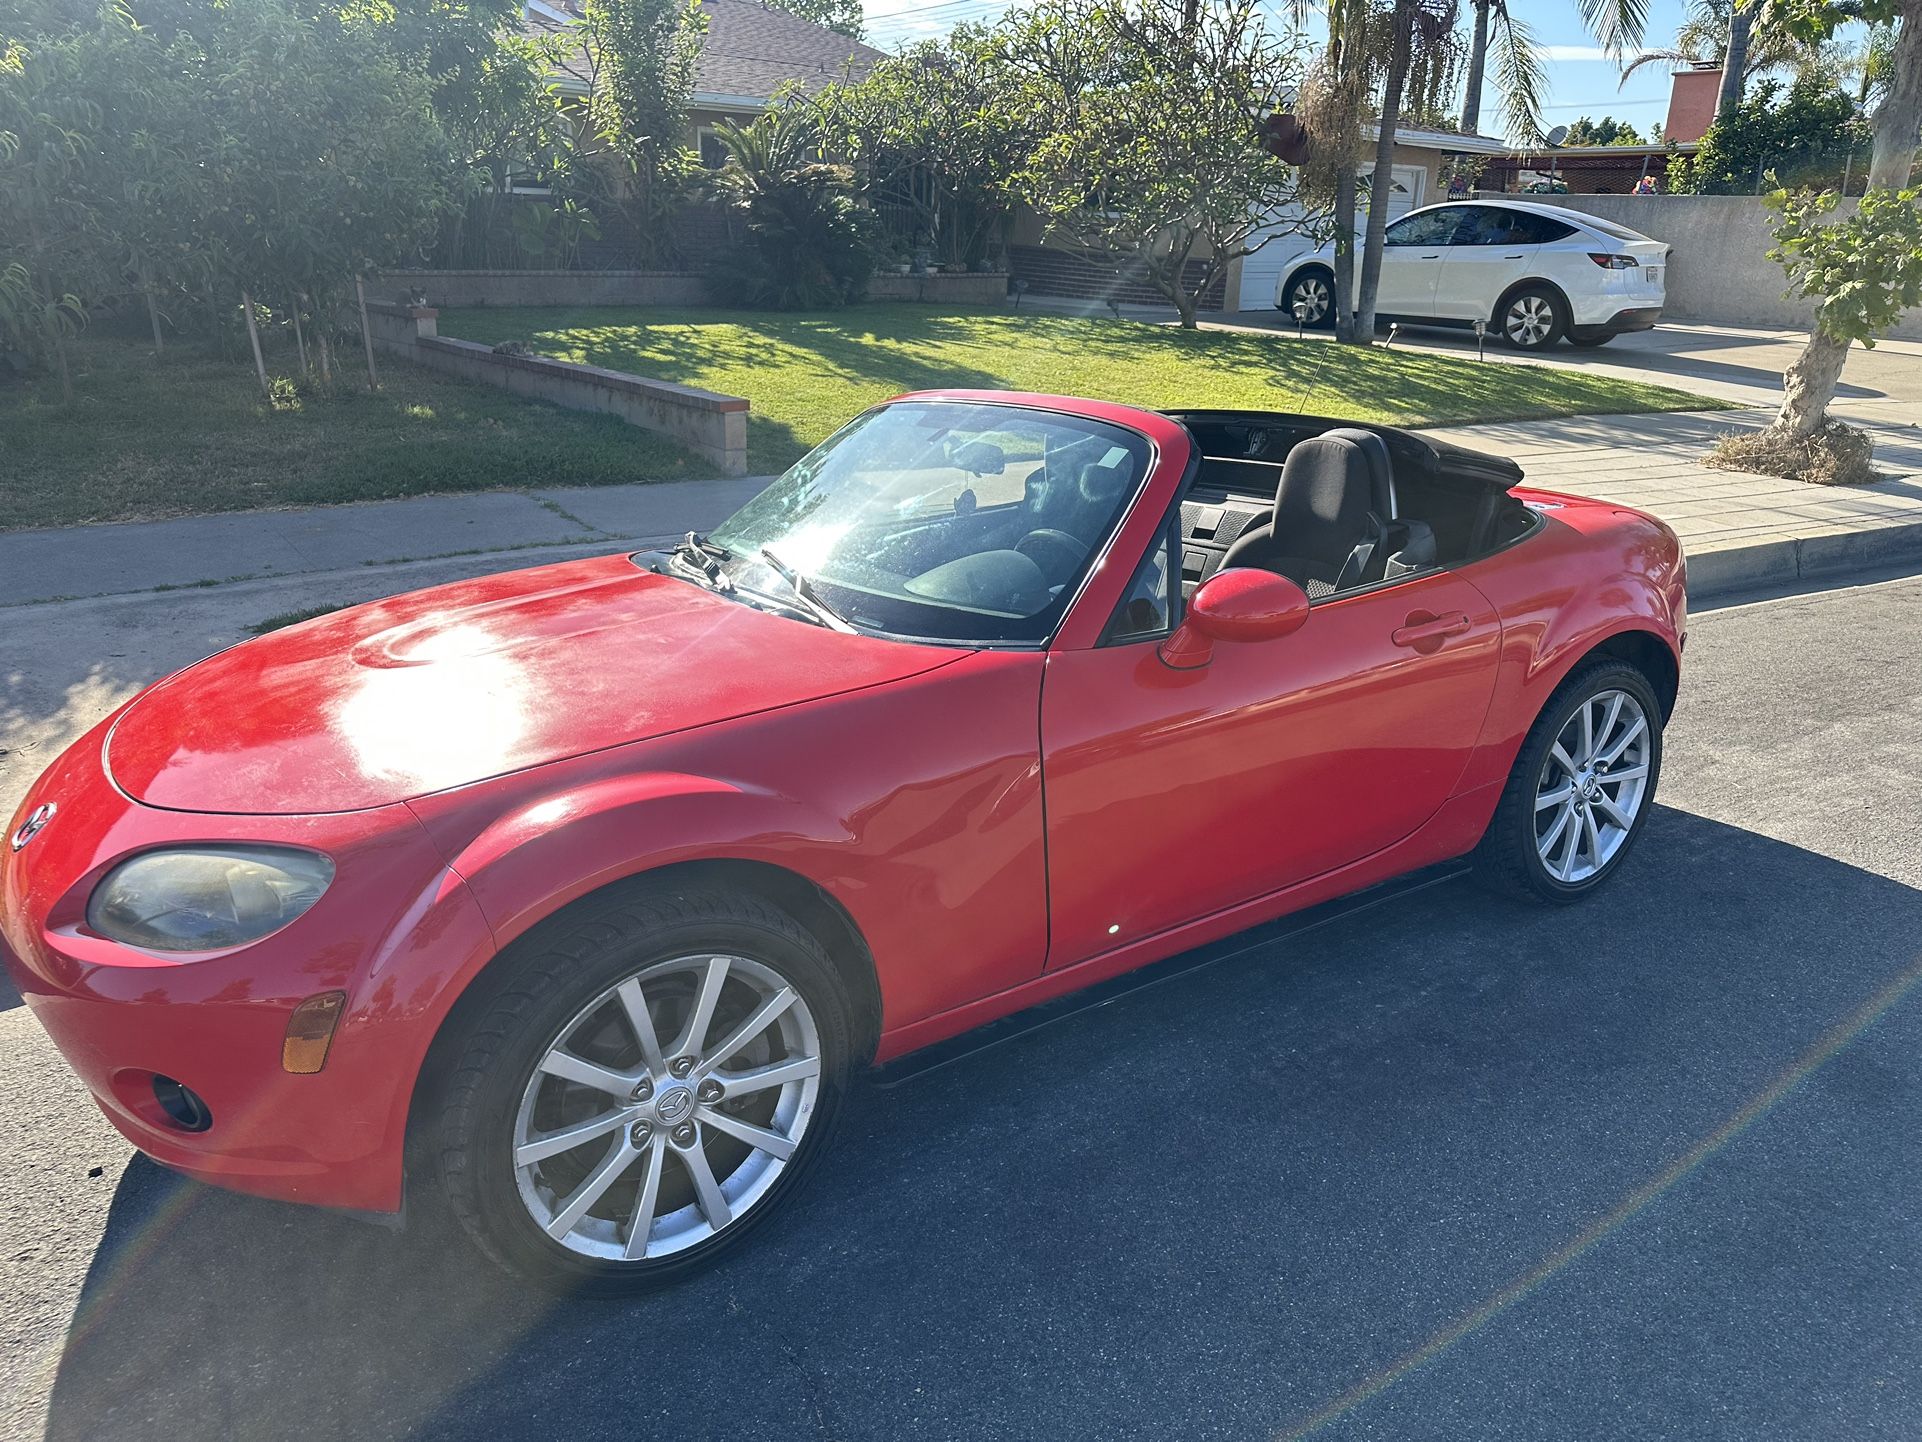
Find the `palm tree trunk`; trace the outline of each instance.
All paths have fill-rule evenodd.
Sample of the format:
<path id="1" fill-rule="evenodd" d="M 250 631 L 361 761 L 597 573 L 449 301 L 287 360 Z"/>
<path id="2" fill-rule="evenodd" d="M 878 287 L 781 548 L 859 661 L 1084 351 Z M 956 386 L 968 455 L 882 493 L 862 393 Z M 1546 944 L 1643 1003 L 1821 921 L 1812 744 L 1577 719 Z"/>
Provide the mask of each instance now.
<path id="1" fill-rule="evenodd" d="M 1345 161 L 1335 183 L 1334 319 L 1335 333 L 1338 343 L 1348 344 L 1355 342 L 1354 315 L 1355 279 L 1354 224 L 1358 183 L 1354 164 Z"/>
<path id="2" fill-rule="evenodd" d="M 1742 100 L 1750 38 L 1755 13 L 1753 7 L 1738 3 L 1731 13 L 1715 115 L 1718 119 L 1732 113 Z"/>
<path id="3" fill-rule="evenodd" d="M 264 396 L 271 397 L 271 390 L 265 366 L 258 333 L 254 303 L 249 292 L 242 291 L 247 330 L 258 379 Z"/>
<path id="4" fill-rule="evenodd" d="M 1899 189 L 1906 186 L 1922 136 L 1922 0 L 1903 0 L 1889 90 L 1873 119 L 1873 149 L 1867 179 L 1867 188 Z M 1818 327 L 1812 331 L 1805 348 L 1784 374 L 1784 398 L 1771 429 L 1805 437 L 1821 428 L 1848 354 L 1849 342 L 1828 335 Z"/>
<path id="5" fill-rule="evenodd" d="M 1389 63 L 1386 75 L 1354 327 L 1354 343 L 1372 344 L 1387 211 L 1392 191 L 1393 153 L 1402 92 L 1410 59 L 1414 0 L 1396 0 L 1392 21 L 1392 39 Z"/>
<path id="6" fill-rule="evenodd" d="M 1468 57 L 1460 126 L 1463 133 L 1479 134 L 1479 119 L 1488 47 L 1490 8 L 1494 0 L 1472 0 L 1474 14 L 1471 47 Z"/>

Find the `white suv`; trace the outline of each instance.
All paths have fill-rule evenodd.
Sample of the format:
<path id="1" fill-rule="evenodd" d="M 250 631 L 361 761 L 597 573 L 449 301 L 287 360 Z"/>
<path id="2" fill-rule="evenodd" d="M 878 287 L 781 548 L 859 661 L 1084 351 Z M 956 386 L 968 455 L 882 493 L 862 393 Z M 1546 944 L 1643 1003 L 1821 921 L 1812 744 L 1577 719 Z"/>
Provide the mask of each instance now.
<path id="1" fill-rule="evenodd" d="M 1602 345 L 1620 333 L 1655 326 L 1665 299 L 1663 276 L 1670 247 L 1609 221 L 1561 207 L 1519 201 L 1486 199 L 1413 209 L 1387 226 L 1377 299 L 1377 317 L 1429 324 L 1469 326 L 1478 320 L 1520 350 L 1542 350 L 1564 337 L 1577 346 Z M 1278 285 L 1276 307 L 1312 327 L 1333 324 L 1333 241 L 1291 262 Z"/>

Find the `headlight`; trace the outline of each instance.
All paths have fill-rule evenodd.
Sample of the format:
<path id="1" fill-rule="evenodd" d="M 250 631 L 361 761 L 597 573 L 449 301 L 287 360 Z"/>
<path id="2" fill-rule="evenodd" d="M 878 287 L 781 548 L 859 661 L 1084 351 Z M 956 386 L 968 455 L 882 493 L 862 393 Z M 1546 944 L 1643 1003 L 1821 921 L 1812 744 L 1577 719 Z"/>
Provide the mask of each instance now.
<path id="1" fill-rule="evenodd" d="M 150 852 L 122 862 L 103 879 L 89 901 L 86 918 L 90 928 L 103 937 L 150 950 L 188 952 L 221 950 L 257 940 L 291 923 L 318 900 L 335 875 L 332 861 L 314 852 L 270 847 L 208 846 Z"/>

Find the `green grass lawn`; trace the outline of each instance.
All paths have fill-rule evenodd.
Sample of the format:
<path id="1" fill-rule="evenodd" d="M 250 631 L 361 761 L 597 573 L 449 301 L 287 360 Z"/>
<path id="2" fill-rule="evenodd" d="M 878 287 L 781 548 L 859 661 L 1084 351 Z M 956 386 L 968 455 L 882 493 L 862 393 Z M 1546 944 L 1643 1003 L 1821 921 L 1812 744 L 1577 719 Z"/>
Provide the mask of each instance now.
<path id="1" fill-rule="evenodd" d="M 474 309 L 442 313 L 442 333 L 477 341 L 526 340 L 538 351 L 745 396 L 751 401 L 750 462 L 757 472 L 777 472 L 864 407 L 901 391 L 944 386 L 1014 388 L 1110 398 L 1152 407 L 1241 406 L 1409 425 L 1703 407 L 1701 398 L 1589 372 L 1490 364 L 1398 350 L 1348 348 L 1276 334 L 1184 332 L 1133 321 L 877 304 L 831 313 L 755 315 L 707 309 Z M 218 356 L 208 346 L 174 345 L 157 361 L 145 342 L 93 331 L 74 346 L 76 402 L 65 406 L 50 379 L 0 384 L 0 529 L 506 488 L 606 484 L 710 475 L 713 467 L 670 442 L 609 417 L 562 410 L 383 359 L 381 392 L 366 392 L 352 352 L 336 389 L 301 385 L 291 405 L 268 406 L 242 356 Z M 295 373 L 292 356 L 270 355 L 274 374 Z"/>
<path id="2" fill-rule="evenodd" d="M 1131 320 L 1085 319 L 1040 312 L 944 311 L 913 304 L 872 304 L 832 313 L 751 316 L 712 309 L 562 308 L 483 308 L 442 311 L 440 333 L 477 341 L 525 340 L 539 352 L 748 397 L 750 464 L 758 472 L 779 471 L 861 409 L 902 391 L 947 386 L 1010 388 L 1110 399 L 1150 407 L 1247 407 L 1409 425 L 1701 408 L 1714 404 L 1694 395 L 1589 372 L 1496 364 L 1400 350 L 1341 347 L 1280 333 L 1184 332 Z"/>
<path id="3" fill-rule="evenodd" d="M 670 442 L 607 416 L 568 411 L 442 377 L 390 358 L 380 357 L 381 391 L 369 393 L 357 349 L 342 357 L 345 374 L 335 390 L 304 386 L 290 408 L 269 408 L 247 363 L 218 357 L 208 347 L 175 344 L 156 362 L 150 344 L 93 333 L 74 346 L 75 402 L 65 406 L 52 379 L 0 384 L 0 530 L 489 489 L 620 482 L 711 475 L 713 466 Z M 270 373 L 298 373 L 296 361 L 270 355 Z"/>

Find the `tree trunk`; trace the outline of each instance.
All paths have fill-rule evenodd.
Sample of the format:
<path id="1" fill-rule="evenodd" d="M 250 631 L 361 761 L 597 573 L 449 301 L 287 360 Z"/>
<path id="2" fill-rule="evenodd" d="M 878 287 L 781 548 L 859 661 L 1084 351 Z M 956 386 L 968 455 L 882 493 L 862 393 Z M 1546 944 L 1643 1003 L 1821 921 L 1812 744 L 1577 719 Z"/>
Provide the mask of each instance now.
<path id="1" fill-rule="evenodd" d="M 1372 344 L 1387 211 L 1392 193 L 1393 152 L 1402 92 L 1410 57 L 1414 0 L 1396 0 L 1390 56 L 1385 83 L 1354 327 L 1356 344 Z"/>
<path id="2" fill-rule="evenodd" d="M 153 292 L 151 279 L 143 274 L 143 292 L 157 355 L 164 351 L 164 342 L 159 314 Z"/>
<path id="3" fill-rule="evenodd" d="M 1866 183 L 1866 188 L 1905 188 L 1922 134 L 1922 0 L 1905 0 L 1892 63 L 1890 88 L 1872 121 L 1873 147 Z M 1815 328 L 1802 352 L 1784 375 L 1784 397 L 1772 429 L 1806 437 L 1822 427 L 1850 345 Z"/>
<path id="4" fill-rule="evenodd" d="M 1730 115 L 1741 102 L 1745 81 L 1744 77 L 1755 10 L 1752 6 L 1738 3 L 1730 15 L 1726 46 L 1715 114 L 1717 119 Z"/>
<path id="5" fill-rule="evenodd" d="M 1772 429 L 1800 436 L 1808 436 L 1821 429 L 1826 421 L 1826 405 L 1832 396 L 1847 357 L 1850 343 L 1831 336 L 1818 329 L 1811 334 L 1804 350 L 1789 367 L 1784 376 L 1784 398 Z"/>
<path id="6" fill-rule="evenodd" d="M 1488 43 L 1491 0 L 1472 0 L 1474 14 L 1471 47 L 1468 57 L 1460 126 L 1465 134 L 1478 134 Z"/>
<path id="7" fill-rule="evenodd" d="M 243 303 L 247 328 L 258 380 L 264 396 L 271 398 L 271 390 L 265 366 L 257 328 L 255 309 L 250 293 L 243 290 Z"/>
<path id="8" fill-rule="evenodd" d="M 1355 276 L 1354 225 L 1358 183 L 1354 165 L 1345 159 L 1336 178 L 1334 258 L 1334 329 L 1338 343 L 1349 344 L 1355 342 L 1354 316 Z"/>
<path id="9" fill-rule="evenodd" d="M 1922 0 L 1907 0 L 1901 10 L 1900 25 L 1891 59 L 1889 87 L 1872 120 L 1873 149 L 1866 186 L 1906 189 L 1922 129 Z"/>
<path id="10" fill-rule="evenodd" d="M 380 388 L 375 366 L 374 349 L 372 343 L 365 298 L 363 278 L 357 275 L 355 279 L 355 287 L 370 388 L 375 391 Z"/>
<path id="11" fill-rule="evenodd" d="M 301 318 L 301 308 L 305 297 L 297 297 L 292 311 L 292 315 L 303 377 L 311 377 L 311 372 L 307 348 L 305 344 Z"/>

